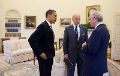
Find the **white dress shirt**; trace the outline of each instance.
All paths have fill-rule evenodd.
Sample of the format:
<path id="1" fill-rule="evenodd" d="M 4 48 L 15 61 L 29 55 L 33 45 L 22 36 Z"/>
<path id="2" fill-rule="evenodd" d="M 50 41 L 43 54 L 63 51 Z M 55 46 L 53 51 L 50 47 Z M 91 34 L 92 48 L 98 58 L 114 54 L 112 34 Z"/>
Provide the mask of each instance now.
<path id="1" fill-rule="evenodd" d="M 52 30 L 52 24 L 50 24 L 50 23 L 47 19 L 46 21 Z"/>
<path id="2" fill-rule="evenodd" d="M 80 29 L 79 25 L 77 25 L 78 37 L 77 41 L 78 39 L 79 41 L 80 35 Z M 74 28 L 74 32 L 75 30 L 76 25 L 74 25 L 73 23 Z"/>
<path id="3" fill-rule="evenodd" d="M 95 27 L 95 29 L 101 24 L 105 24 L 103 22 L 99 22 Z"/>

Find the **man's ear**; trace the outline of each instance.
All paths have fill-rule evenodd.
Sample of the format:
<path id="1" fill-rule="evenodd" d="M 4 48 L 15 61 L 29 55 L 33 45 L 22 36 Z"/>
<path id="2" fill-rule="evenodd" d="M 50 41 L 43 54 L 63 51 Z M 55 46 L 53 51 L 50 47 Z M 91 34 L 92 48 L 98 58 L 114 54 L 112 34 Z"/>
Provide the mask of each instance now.
<path id="1" fill-rule="evenodd" d="M 48 17 L 50 17 L 50 14 L 48 14 Z"/>

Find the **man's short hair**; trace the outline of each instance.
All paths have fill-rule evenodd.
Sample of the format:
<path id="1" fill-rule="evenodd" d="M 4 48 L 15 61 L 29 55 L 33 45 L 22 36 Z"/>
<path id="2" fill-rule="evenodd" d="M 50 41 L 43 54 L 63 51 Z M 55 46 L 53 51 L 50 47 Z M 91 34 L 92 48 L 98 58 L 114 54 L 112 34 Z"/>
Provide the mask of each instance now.
<path id="1" fill-rule="evenodd" d="M 98 22 L 102 22 L 103 21 L 103 17 L 102 16 L 98 11 L 95 11 L 91 13 L 91 16 L 96 18 L 98 21 Z"/>
<path id="2" fill-rule="evenodd" d="M 51 15 L 55 12 L 57 11 L 50 9 L 46 11 L 46 19 L 48 15 Z"/>

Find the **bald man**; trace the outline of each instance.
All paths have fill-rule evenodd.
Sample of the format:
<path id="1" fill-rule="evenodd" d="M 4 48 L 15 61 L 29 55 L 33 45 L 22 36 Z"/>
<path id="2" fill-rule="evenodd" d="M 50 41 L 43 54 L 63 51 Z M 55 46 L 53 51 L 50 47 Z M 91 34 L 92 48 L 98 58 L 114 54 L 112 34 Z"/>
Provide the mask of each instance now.
<path id="1" fill-rule="evenodd" d="M 64 59 L 67 60 L 69 59 L 70 61 L 73 65 L 71 68 L 67 68 L 67 76 L 74 76 L 74 74 L 76 63 L 77 65 L 77 70 L 78 76 L 82 76 L 83 70 L 82 72 L 82 67 L 84 59 L 84 54 L 82 50 L 82 45 L 85 41 L 86 43 L 88 39 L 87 29 L 86 29 L 82 26 L 80 24 L 80 15 L 76 14 L 72 16 L 72 18 L 73 24 L 65 28 L 64 33 L 63 49 L 64 55 Z"/>

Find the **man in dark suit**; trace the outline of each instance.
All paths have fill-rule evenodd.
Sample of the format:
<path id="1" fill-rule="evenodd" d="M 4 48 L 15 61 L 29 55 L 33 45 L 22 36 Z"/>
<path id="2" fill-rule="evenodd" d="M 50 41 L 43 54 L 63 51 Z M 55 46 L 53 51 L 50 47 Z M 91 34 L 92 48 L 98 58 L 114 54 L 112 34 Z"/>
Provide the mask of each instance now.
<path id="1" fill-rule="evenodd" d="M 80 25 L 80 15 L 76 15 L 78 14 L 74 15 L 73 16 L 72 18 L 73 24 L 65 28 L 64 35 L 63 45 L 64 59 L 65 59 L 67 60 L 68 58 L 73 65 L 72 67 L 67 69 L 67 76 L 74 76 L 75 66 L 77 62 L 78 74 L 78 76 L 82 76 L 82 66 L 84 59 L 84 54 L 82 50 L 82 43 L 86 42 L 88 38 L 87 29 Z"/>
<path id="2" fill-rule="evenodd" d="M 86 57 L 84 67 L 84 75 L 82 76 L 104 76 L 105 73 L 106 75 L 108 71 L 107 66 L 107 50 L 109 42 L 110 35 L 109 34 L 108 29 L 107 29 L 105 24 L 103 22 L 103 18 L 101 14 L 99 12 L 95 11 L 94 13 L 93 11 L 90 15 L 90 18 L 89 18 L 91 26 L 95 28 L 95 29 L 92 33 L 89 39 L 88 38 L 88 42 L 83 44 L 83 47 L 85 54 Z"/>
<path id="3" fill-rule="evenodd" d="M 57 16 L 56 12 L 55 10 L 51 10 L 51 9 L 47 11 L 46 14 L 46 20 L 39 25 L 35 31 L 35 33 L 34 31 L 28 40 L 32 49 L 33 49 L 34 55 L 37 57 L 39 66 L 40 76 L 51 76 L 51 72 L 53 63 L 53 58 L 55 55 L 54 40 L 54 33 L 51 27 L 51 24 L 56 22 Z"/>

